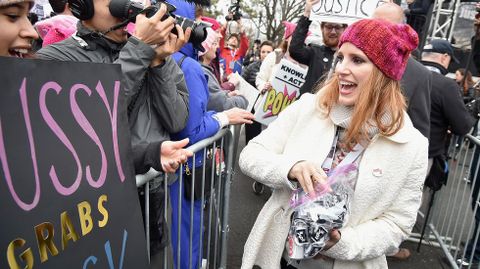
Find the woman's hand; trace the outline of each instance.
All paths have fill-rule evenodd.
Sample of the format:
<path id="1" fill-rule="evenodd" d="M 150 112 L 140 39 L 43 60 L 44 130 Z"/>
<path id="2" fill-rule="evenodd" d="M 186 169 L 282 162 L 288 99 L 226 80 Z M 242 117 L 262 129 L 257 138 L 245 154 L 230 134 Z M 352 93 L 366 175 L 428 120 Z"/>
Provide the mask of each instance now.
<path id="1" fill-rule="evenodd" d="M 227 95 L 231 97 L 236 96 L 243 95 L 237 90 L 233 90 L 235 91 L 228 92 L 228 93 Z"/>
<path id="2" fill-rule="evenodd" d="M 306 17 L 310 17 L 311 9 L 312 11 L 312 6 L 319 2 L 321 0 L 306 0 L 305 5 L 304 14 L 302 14 Z"/>
<path id="3" fill-rule="evenodd" d="M 330 231 L 329 235 L 330 237 L 329 241 L 326 242 L 326 244 L 322 250 L 325 251 L 329 250 L 332 247 L 337 243 L 339 242 L 341 238 L 341 234 L 339 230 L 333 229 L 335 230 Z"/>
<path id="4" fill-rule="evenodd" d="M 330 231 L 329 235 L 330 237 L 329 241 L 326 242 L 326 244 L 322 250 L 323 251 L 327 251 L 337 243 L 339 242 L 341 238 L 341 234 L 339 230 L 333 229 L 335 230 Z M 330 258 L 320 253 L 313 258 L 316 259 L 330 259 Z"/>
<path id="5" fill-rule="evenodd" d="M 227 115 L 229 122 L 229 124 L 233 125 L 238 124 L 252 124 L 254 119 L 254 115 L 250 112 L 244 109 L 239 108 L 235 107 L 230 109 L 223 112 L 221 113 L 225 113 Z"/>
<path id="6" fill-rule="evenodd" d="M 314 184 L 321 184 L 321 186 L 328 187 L 327 182 L 327 176 L 323 170 L 318 171 L 312 163 L 307 161 L 301 161 L 293 165 L 288 174 L 288 178 L 291 180 L 297 180 L 300 184 L 304 191 L 314 197 L 315 195 Z"/>
<path id="7" fill-rule="evenodd" d="M 267 82 L 262 89 L 261 92 L 262 95 L 267 92 L 273 88 L 270 82 Z"/>

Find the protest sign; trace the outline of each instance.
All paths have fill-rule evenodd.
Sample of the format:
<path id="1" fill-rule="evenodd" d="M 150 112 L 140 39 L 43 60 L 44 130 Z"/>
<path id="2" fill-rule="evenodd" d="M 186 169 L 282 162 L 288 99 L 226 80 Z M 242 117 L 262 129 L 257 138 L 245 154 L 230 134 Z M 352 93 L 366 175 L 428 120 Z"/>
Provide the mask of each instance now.
<path id="1" fill-rule="evenodd" d="M 455 46 L 461 48 L 466 48 L 471 49 L 471 39 L 475 34 L 475 30 L 474 26 L 475 15 L 477 14 L 476 7 L 476 2 L 461 2 L 455 14 L 456 18 L 454 27 L 453 31 L 453 35 L 455 40 Z"/>
<path id="2" fill-rule="evenodd" d="M 306 74 L 306 70 L 299 66 L 283 58 L 279 63 L 279 67 L 274 76 L 273 80 L 271 81 L 272 89 L 261 97 L 260 103 L 255 108 L 255 121 L 267 125 L 275 119 L 276 119 L 280 112 L 284 110 L 289 105 L 298 99 L 300 95 L 299 89 L 305 81 Z"/>
<path id="3" fill-rule="evenodd" d="M 244 79 L 236 72 L 231 75 L 231 79 L 237 81 L 238 81 L 238 83 L 236 89 L 243 96 L 247 99 L 248 103 L 248 105 L 246 109 L 247 111 L 251 111 L 254 105 L 257 100 L 259 95 L 259 91 Z"/>
<path id="4" fill-rule="evenodd" d="M 0 250 L 4 258 L 0 262 L 0 268 L 134 268 L 148 268 L 144 230 L 130 153 L 130 142 L 120 68 L 116 65 L 31 60 L 0 57 L 2 90 L 0 94 L 0 194 L 2 222 Z"/>
<path id="5" fill-rule="evenodd" d="M 361 19 L 370 18 L 376 8 L 382 4 L 390 1 L 380 0 L 321 0 L 316 4 L 312 8 L 310 19 L 314 21 L 318 21 L 335 23 L 346 24 L 350 24 Z"/>

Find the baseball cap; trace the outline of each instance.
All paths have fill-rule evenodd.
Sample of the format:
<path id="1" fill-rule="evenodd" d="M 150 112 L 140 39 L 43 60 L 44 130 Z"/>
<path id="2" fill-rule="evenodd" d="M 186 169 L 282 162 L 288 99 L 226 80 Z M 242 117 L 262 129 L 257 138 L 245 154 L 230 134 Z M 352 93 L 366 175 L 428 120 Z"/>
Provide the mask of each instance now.
<path id="1" fill-rule="evenodd" d="M 439 39 L 433 39 L 430 44 L 424 46 L 423 52 L 431 52 L 445 54 L 445 53 L 451 56 L 452 60 L 457 63 L 459 63 L 458 59 L 454 56 L 454 51 L 452 45 L 447 40 Z"/>

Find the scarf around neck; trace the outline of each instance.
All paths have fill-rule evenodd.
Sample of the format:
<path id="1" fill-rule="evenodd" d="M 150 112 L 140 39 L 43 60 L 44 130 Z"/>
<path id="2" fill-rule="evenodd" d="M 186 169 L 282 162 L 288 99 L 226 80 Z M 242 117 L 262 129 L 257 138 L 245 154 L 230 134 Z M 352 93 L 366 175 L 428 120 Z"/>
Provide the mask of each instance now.
<path id="1" fill-rule="evenodd" d="M 330 112 L 329 117 L 336 126 L 346 129 L 349 127 L 354 109 L 354 107 L 335 104 L 332 108 Z M 379 131 L 378 127 L 374 125 L 367 125 L 367 131 L 369 138 L 373 138 Z M 387 123 L 391 122 L 390 114 L 386 113 L 382 116 L 381 121 L 383 123 Z"/>

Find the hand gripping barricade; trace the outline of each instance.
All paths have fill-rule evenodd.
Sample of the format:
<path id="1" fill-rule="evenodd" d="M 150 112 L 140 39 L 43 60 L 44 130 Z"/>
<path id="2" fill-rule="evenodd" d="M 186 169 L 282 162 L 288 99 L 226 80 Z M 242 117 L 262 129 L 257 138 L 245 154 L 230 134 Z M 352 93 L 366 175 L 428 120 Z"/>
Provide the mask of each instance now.
<path id="1" fill-rule="evenodd" d="M 229 209 L 230 187 L 233 174 L 234 160 L 234 156 L 236 156 L 239 128 L 231 126 L 229 129 L 222 129 L 213 136 L 198 142 L 188 147 L 188 149 L 195 153 L 202 151 L 204 152 L 204 161 L 202 167 L 193 167 L 192 175 L 191 194 L 196 186 L 195 181 L 201 181 L 201 203 L 205 206 L 201 213 L 200 221 L 203 225 L 199 245 L 200 250 L 199 264 L 192 264 L 192 249 L 193 227 L 190 227 L 190 243 L 186 246 L 181 245 L 181 218 L 182 214 L 181 209 L 178 215 L 178 224 L 177 233 L 170 236 L 177 236 L 177 249 L 171 250 L 176 252 L 176 260 L 173 261 L 177 268 L 181 268 L 180 263 L 181 259 L 188 259 L 189 263 L 189 268 L 226 268 L 227 254 L 228 215 Z M 152 169 L 145 174 L 136 176 L 136 181 L 137 187 L 144 187 L 145 193 L 149 193 L 149 181 L 161 175 L 162 175 L 165 192 L 164 204 L 169 205 L 170 194 L 168 186 L 178 179 L 180 185 L 178 198 L 182 192 L 183 193 L 185 185 L 185 174 L 181 173 L 177 176 L 174 174 L 169 174 L 163 175 L 159 172 Z M 219 149 L 226 154 L 225 159 L 226 167 L 217 168 L 217 162 L 205 162 L 207 150 L 213 147 Z M 149 195 L 145 195 L 145 227 L 147 243 L 147 249 L 150 253 L 149 218 Z M 163 268 L 173 268 L 173 264 L 169 264 L 168 251 L 164 251 Z M 182 247 L 189 248 L 190 257 L 183 257 L 180 255 Z M 189 199 L 193 208 L 194 198 L 192 195 Z M 168 207 L 164 207 L 166 217 L 169 212 Z M 214 172 L 222 169 L 225 172 L 218 174 Z M 205 168 L 206 164 L 212 165 L 212 168 Z M 200 168 L 204 173 L 194 172 Z M 185 165 L 183 165 L 178 169 L 182 172 Z M 206 185 L 210 186 L 210 190 L 205 190 Z M 190 214 L 190 218 L 193 219 L 193 210 Z M 181 199 L 179 198 L 179 208 L 181 208 Z M 206 171 L 211 171 L 210 175 L 206 175 Z M 195 178 L 202 174 L 202 178 Z M 170 225 L 168 218 L 166 225 Z M 209 193 L 208 198 L 204 193 Z M 195 156 L 193 160 L 195 164 Z M 209 184 L 205 183 L 209 180 Z"/>
<path id="2" fill-rule="evenodd" d="M 466 135 L 465 139 L 458 150 L 455 145 L 455 141 L 453 141 L 449 151 L 449 156 L 456 156 L 456 158 L 449 158 L 450 173 L 446 186 L 435 192 L 434 199 L 431 204 L 430 216 L 426 220 L 426 231 L 424 241 L 429 245 L 440 247 L 450 264 L 451 268 L 479 268 L 480 258 L 480 231 L 479 227 L 480 219 L 479 199 L 480 179 L 480 157 L 480 140 L 472 135 Z M 409 241 L 419 242 L 418 234 L 413 233 Z M 424 216 L 424 212 L 419 211 L 419 216 Z"/>

